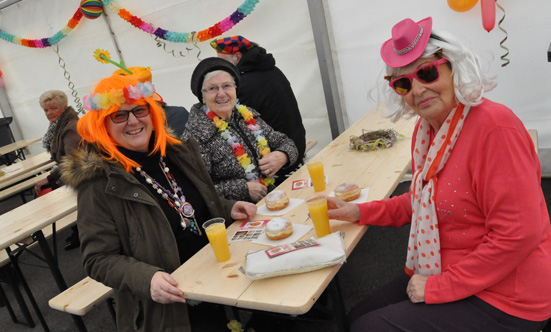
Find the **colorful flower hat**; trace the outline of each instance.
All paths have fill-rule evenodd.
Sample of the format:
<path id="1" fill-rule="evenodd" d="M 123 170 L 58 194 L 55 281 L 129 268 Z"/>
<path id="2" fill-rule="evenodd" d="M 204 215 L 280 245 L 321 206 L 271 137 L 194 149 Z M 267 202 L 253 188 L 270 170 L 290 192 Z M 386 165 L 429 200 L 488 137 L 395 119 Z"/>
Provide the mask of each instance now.
<path id="1" fill-rule="evenodd" d="M 423 53 L 429 40 L 432 29 L 432 18 L 428 17 L 416 23 L 410 19 L 405 19 L 397 23 L 392 29 L 392 38 L 388 40 L 382 45 L 380 53 L 385 63 L 389 66 L 395 68 L 403 67 L 417 60 Z"/>
<path id="2" fill-rule="evenodd" d="M 217 38 L 211 41 L 210 45 L 215 49 L 217 53 L 232 55 L 238 52 L 244 53 L 254 47 L 258 46 L 258 44 L 248 40 L 242 36 L 237 35 L 231 37 L 221 38 Z"/>

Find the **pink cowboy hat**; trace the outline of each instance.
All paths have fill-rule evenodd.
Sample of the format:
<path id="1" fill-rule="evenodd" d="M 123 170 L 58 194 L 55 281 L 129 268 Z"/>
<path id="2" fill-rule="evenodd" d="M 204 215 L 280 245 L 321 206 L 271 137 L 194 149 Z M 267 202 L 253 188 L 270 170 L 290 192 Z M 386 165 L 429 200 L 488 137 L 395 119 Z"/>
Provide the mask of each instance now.
<path id="1" fill-rule="evenodd" d="M 388 40 L 382 45 L 380 53 L 385 63 L 389 66 L 395 68 L 403 67 L 411 63 L 420 57 L 423 53 L 428 42 L 432 28 L 432 17 L 428 17 L 416 23 L 410 19 L 405 19 L 397 23 L 392 29 L 392 38 Z"/>

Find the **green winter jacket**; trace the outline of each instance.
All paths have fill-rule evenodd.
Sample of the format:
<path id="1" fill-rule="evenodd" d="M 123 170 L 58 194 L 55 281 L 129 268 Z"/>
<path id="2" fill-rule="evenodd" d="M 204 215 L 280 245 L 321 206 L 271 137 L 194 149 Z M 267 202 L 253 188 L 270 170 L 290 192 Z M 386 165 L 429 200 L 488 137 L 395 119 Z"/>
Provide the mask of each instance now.
<path id="1" fill-rule="evenodd" d="M 154 274 L 160 270 L 171 273 L 180 266 L 177 244 L 169 223 L 156 199 L 145 186 L 141 184 L 118 163 L 108 162 L 94 149 L 89 146 L 81 147 L 65 159 L 62 165 L 62 179 L 68 185 L 76 189 L 78 193 L 78 226 L 84 267 L 90 277 L 114 289 L 117 314 L 117 331 L 190 331 L 189 321 L 186 304 L 172 304 L 165 305 L 152 301 L 150 293 L 150 282 Z M 167 146 L 166 157 L 189 177 L 201 194 L 212 216 L 220 216 L 229 221 L 231 209 L 235 202 L 219 198 L 201 158 L 197 142 L 191 139 L 180 144 Z"/>

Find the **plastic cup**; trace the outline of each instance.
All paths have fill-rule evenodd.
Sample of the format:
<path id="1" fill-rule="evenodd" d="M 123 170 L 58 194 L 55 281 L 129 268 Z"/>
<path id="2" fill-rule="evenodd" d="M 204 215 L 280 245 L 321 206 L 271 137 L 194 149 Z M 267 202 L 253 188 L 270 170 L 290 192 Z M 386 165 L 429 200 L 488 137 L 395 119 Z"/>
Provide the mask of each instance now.
<path id="1" fill-rule="evenodd" d="M 224 218 L 214 218 L 205 222 L 202 226 L 204 229 L 215 255 L 218 262 L 224 262 L 230 259 L 231 255 L 230 254 L 228 241 L 226 233 L 225 221 Z"/>
<path id="2" fill-rule="evenodd" d="M 307 163 L 307 167 L 314 187 L 315 192 L 320 192 L 325 191 L 326 188 L 325 184 L 325 180 L 323 164 L 320 162 L 316 162 L 308 164 Z"/>
<path id="3" fill-rule="evenodd" d="M 328 209 L 326 196 L 320 195 L 316 195 L 306 199 L 306 203 L 318 238 L 330 234 L 331 230 L 329 220 L 327 213 Z"/>

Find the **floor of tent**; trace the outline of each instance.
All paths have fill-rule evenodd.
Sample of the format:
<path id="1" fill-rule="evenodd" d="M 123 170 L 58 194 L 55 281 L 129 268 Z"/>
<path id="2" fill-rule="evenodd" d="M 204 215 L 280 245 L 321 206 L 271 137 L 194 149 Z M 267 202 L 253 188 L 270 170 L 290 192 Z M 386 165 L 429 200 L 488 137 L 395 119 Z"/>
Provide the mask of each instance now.
<path id="1" fill-rule="evenodd" d="M 397 228 L 370 227 L 338 274 L 345 306 L 348 312 L 354 305 L 380 286 L 389 281 L 395 276 L 403 272 L 403 264 L 407 245 L 408 227 Z M 61 332 L 77 330 L 69 314 L 48 308 L 48 300 L 58 294 L 57 288 L 51 274 L 41 261 L 26 253 L 20 257 L 21 267 L 25 276 L 51 331 Z M 86 276 L 81 264 L 81 256 L 79 250 L 63 251 L 64 240 L 70 233 L 70 228 L 59 232 L 58 243 L 61 270 L 68 285 L 72 285 Z M 108 310 L 107 305 L 99 305 L 82 318 L 89 332 L 115 331 L 115 327 Z M 32 317 L 37 325 L 33 330 L 23 325 L 13 323 L 5 306 L 0 308 L 0 330 L 15 332 L 36 331 L 42 330 L 34 311 L 30 308 Z M 303 332 L 326 331 L 331 332 L 337 329 L 330 329 L 327 323 L 298 321 L 294 322 L 286 321 L 284 331 L 299 331 Z M 0 214 L 22 203 L 18 196 L 0 203 Z M 551 179 L 542 179 L 542 186 L 548 206 L 551 206 Z M 18 317 L 23 320 L 21 313 L 10 289 L 6 284 L 2 285 Z M 408 188 L 409 182 L 404 182 L 398 186 L 395 194 L 401 193 Z M 37 251 L 38 247 L 31 250 Z"/>

